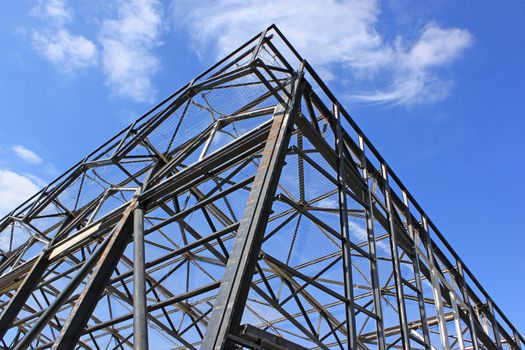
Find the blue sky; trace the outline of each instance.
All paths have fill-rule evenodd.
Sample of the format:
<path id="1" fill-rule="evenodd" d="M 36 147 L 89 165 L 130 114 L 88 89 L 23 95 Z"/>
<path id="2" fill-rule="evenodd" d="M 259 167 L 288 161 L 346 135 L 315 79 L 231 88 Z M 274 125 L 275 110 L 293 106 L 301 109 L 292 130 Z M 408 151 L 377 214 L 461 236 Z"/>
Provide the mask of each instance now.
<path id="1" fill-rule="evenodd" d="M 315 66 L 347 108 L 497 303 L 520 330 L 525 333 L 525 303 L 519 300 L 525 290 L 523 252 L 525 237 L 522 222 L 525 206 L 524 120 L 525 46 L 525 3 L 518 1 L 395 0 L 379 2 L 369 0 L 327 1 L 281 0 L 258 5 L 256 1 L 98 1 L 49 0 L 1 2 L 0 11 L 0 216 L 48 182 L 135 118 L 211 64 L 220 56 L 273 22 L 279 26 L 303 55 Z"/>

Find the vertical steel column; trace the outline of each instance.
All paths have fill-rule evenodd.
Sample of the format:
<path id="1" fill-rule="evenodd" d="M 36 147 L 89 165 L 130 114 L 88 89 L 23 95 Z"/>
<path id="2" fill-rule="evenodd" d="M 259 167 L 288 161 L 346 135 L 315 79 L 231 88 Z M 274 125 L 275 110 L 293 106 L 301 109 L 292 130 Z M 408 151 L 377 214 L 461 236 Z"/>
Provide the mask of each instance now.
<path id="1" fill-rule="evenodd" d="M 475 309 L 476 315 L 482 327 L 483 332 L 488 336 L 489 334 L 488 325 L 486 316 L 482 311 L 482 305 L 480 304 L 478 304 Z"/>
<path id="2" fill-rule="evenodd" d="M 449 291 L 450 303 L 452 307 L 455 327 L 457 336 L 457 341 L 461 350 L 465 350 L 465 347 L 461 325 L 460 317 L 459 313 L 458 304 L 455 291 L 457 287 L 457 284 L 454 278 L 452 276 L 450 283 L 452 288 Z"/>
<path id="3" fill-rule="evenodd" d="M 367 166 L 367 161 L 365 151 L 365 144 L 363 136 L 359 134 L 359 145 L 361 152 L 361 160 L 363 181 L 365 181 L 367 190 L 365 195 L 364 202 L 368 205 L 365 209 L 368 247 L 370 255 L 370 262 L 371 280 L 374 303 L 374 308 L 375 312 L 378 317 L 376 321 L 377 343 L 379 350 L 386 350 L 384 324 L 382 310 L 382 303 L 381 288 L 379 280 L 377 261 L 377 255 L 376 240 L 374 230 L 374 217 L 373 202 L 370 185 L 368 184 L 369 176 Z"/>
<path id="4" fill-rule="evenodd" d="M 513 334 L 514 340 L 515 341 L 517 345 L 517 349 L 520 350 L 522 349 L 521 344 L 520 336 L 518 332 L 519 331 L 513 330 Z"/>
<path id="5" fill-rule="evenodd" d="M 438 319 L 439 333 L 443 349 L 450 349 L 449 338 L 448 340 L 447 322 L 443 308 L 444 304 L 442 297 L 440 286 L 439 278 L 437 274 L 441 272 L 436 268 L 436 266 L 431 237 L 428 228 L 427 218 L 424 215 L 422 218 L 423 227 L 423 231 L 425 235 L 427 254 L 428 254 L 429 266 L 432 288 L 433 289 L 434 301 L 437 313 Z"/>
<path id="6" fill-rule="evenodd" d="M 134 290 L 133 299 L 133 326 L 134 350 L 148 350 L 147 306 L 146 299 L 145 264 L 144 222 L 144 213 L 142 208 L 138 207 L 134 211 L 134 224 L 133 228 L 134 238 L 134 257 L 133 286 Z"/>
<path id="7" fill-rule="evenodd" d="M 492 301 L 489 297 L 486 300 L 488 308 L 488 312 L 493 331 L 496 344 L 499 349 L 503 349 L 499 332 L 499 327 L 497 321 L 495 317 Z"/>
<path id="8" fill-rule="evenodd" d="M 345 165 L 344 140 L 342 134 L 339 107 L 337 104 L 333 104 L 333 111 L 336 121 L 336 140 L 337 162 L 336 170 L 337 172 L 337 181 L 339 205 L 339 213 L 342 241 L 342 254 L 343 260 L 344 282 L 346 305 L 345 311 L 346 315 L 347 339 L 347 345 L 348 349 L 357 349 L 357 344 L 355 318 L 352 268 L 350 242 L 350 234 L 348 224 L 348 215 L 345 180 Z"/>
<path id="9" fill-rule="evenodd" d="M 289 143 L 293 121 L 300 107 L 300 100 L 304 86 L 303 74 L 302 69 L 295 73 L 292 80 L 290 97 L 286 105 L 280 104 L 275 109 L 272 125 L 259 165 L 249 197 L 225 271 L 206 332 L 200 350 L 218 350 L 227 347 L 226 343 L 229 334 L 237 332 L 247 299 L 252 279 L 267 223 L 269 214 L 274 198 Z"/>
<path id="10" fill-rule="evenodd" d="M 404 350 L 410 350 L 410 340 L 408 328 L 408 322 L 406 314 L 406 309 L 404 301 L 405 300 L 403 288 L 403 283 L 398 246 L 395 230 L 394 217 L 394 209 L 392 206 L 390 188 L 388 181 L 388 168 L 386 164 L 381 164 L 381 171 L 384 182 L 384 195 L 387 212 L 389 228 L 388 228 L 390 239 L 390 246 L 396 290 L 396 295 L 400 325 L 401 337 Z"/>
<path id="11" fill-rule="evenodd" d="M 473 350 L 479 350 L 476 331 L 476 327 L 474 317 L 474 312 L 470 300 L 468 293 L 467 287 L 464 274 L 463 266 L 462 262 L 458 260 L 457 263 L 458 273 L 460 277 L 460 286 L 462 293 L 464 303 L 467 305 L 468 310 L 465 310 L 468 312 L 469 324 L 469 328 L 471 336 L 472 346 Z"/>
<path id="12" fill-rule="evenodd" d="M 413 240 L 413 244 L 411 248 L 412 258 L 414 273 L 414 278 L 416 286 L 418 299 L 418 304 L 421 320 L 421 327 L 423 331 L 423 338 L 427 347 L 431 346 L 430 336 L 425 306 L 425 302 L 423 292 L 423 287 L 421 279 L 420 262 L 418 250 L 419 240 L 419 234 L 414 229 L 412 221 L 412 215 L 410 209 L 410 205 L 406 191 L 402 190 L 403 202 L 406 208 L 405 211 L 409 235 Z"/>

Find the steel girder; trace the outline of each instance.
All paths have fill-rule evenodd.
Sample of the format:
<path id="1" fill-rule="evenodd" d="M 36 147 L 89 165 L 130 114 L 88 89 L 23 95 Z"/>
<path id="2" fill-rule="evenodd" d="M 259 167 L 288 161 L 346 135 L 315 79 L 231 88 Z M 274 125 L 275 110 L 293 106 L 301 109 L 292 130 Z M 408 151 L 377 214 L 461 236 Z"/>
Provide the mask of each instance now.
<path id="1" fill-rule="evenodd" d="M 0 347 L 19 349 L 147 349 L 148 345 L 164 349 L 522 349 L 525 339 L 508 320 L 326 85 L 275 26 L 271 26 L 211 67 L 89 155 L 0 221 Z"/>

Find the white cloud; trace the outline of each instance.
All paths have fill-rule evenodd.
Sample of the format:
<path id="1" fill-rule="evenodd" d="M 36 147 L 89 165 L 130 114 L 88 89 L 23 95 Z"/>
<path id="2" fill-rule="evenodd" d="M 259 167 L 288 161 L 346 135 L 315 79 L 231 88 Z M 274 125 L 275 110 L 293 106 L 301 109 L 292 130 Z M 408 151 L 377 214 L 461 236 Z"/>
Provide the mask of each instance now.
<path id="1" fill-rule="evenodd" d="M 409 104 L 436 101 L 446 96 L 451 83 L 439 77 L 435 70 L 457 59 L 472 42 L 472 36 L 467 30 L 442 28 L 435 24 L 428 24 L 414 43 L 400 37 L 389 43 L 377 30 L 380 8 L 376 0 L 329 0 L 321 2 L 313 0 L 274 0 L 263 2 L 252 0 L 203 1 L 198 3 L 177 1 L 171 2 L 175 20 L 188 30 L 194 41 L 194 48 L 200 55 L 211 46 L 218 56 L 222 56 L 271 23 L 276 23 L 302 55 L 323 73 L 324 77 L 329 79 L 339 75 L 349 78 L 360 91 L 351 91 L 352 99 L 367 102 Z M 379 87 L 363 93 L 372 84 Z"/>
<path id="2" fill-rule="evenodd" d="M 151 76 L 159 70 L 160 64 L 158 59 L 152 51 L 161 44 L 160 37 L 162 33 L 162 13 L 161 4 L 155 0 L 134 0 L 129 2 L 120 1 L 117 19 L 108 19 L 103 22 L 100 38 L 100 42 L 103 47 L 103 68 L 109 85 L 113 88 L 117 95 L 131 98 L 139 102 L 150 101 L 154 98 L 155 90 L 151 81 Z"/>
<path id="3" fill-rule="evenodd" d="M 95 65 L 97 58 L 97 50 L 95 45 L 90 40 L 83 36 L 73 35 L 66 30 L 62 29 L 56 32 L 43 34 L 35 31 L 33 34 L 33 43 L 38 52 L 64 72 L 69 73 Z"/>
<path id="4" fill-rule="evenodd" d="M 366 94 L 354 94 L 354 100 L 379 103 L 387 103 L 408 104 L 438 101 L 446 97 L 452 85 L 451 81 L 440 78 L 434 69 L 449 64 L 455 60 L 463 53 L 464 49 L 470 46 L 472 42 L 472 36 L 467 30 L 454 28 L 449 29 L 441 28 L 434 24 L 429 24 L 424 29 L 419 38 L 412 46 L 405 50 L 397 48 L 395 59 L 392 63 L 392 78 L 390 84 L 378 91 L 370 92 Z"/>
<path id="5" fill-rule="evenodd" d="M 335 199 L 331 198 L 324 198 L 314 203 L 313 205 L 318 207 L 325 208 L 338 208 L 338 203 Z"/>
<path id="6" fill-rule="evenodd" d="M 471 34 L 465 30 L 455 28 L 449 29 L 443 29 L 432 23 L 426 27 L 417 42 L 409 51 L 408 56 L 407 65 L 416 68 L 424 68 L 448 63 L 456 59 L 465 47 L 469 46 L 472 40 Z"/>
<path id="7" fill-rule="evenodd" d="M 303 0 L 276 0 L 263 2 L 255 1 L 226 0 L 218 2 L 212 1 L 201 2 L 201 6 L 191 5 L 191 8 L 181 8 L 178 0 L 174 2 L 174 10 L 189 28 L 201 49 L 211 43 L 217 46 L 218 54 L 222 55 L 230 51 L 246 40 L 272 23 L 276 23 L 279 27 L 292 41 L 301 54 L 317 64 L 333 63 L 342 61 L 357 66 L 375 65 L 386 60 L 376 53 L 382 45 L 382 39 L 372 26 L 376 19 L 379 11 L 374 2 L 357 0 L 346 2 L 331 0 L 323 2 Z M 325 22 L 329 19 L 330 23 Z"/>
<path id="8" fill-rule="evenodd" d="M 40 18 L 44 20 L 51 20 L 58 25 L 63 25 L 68 22 L 72 20 L 73 15 L 71 9 L 67 7 L 64 0 L 39 0 L 36 5 L 32 10 L 33 15 Z"/>
<path id="9" fill-rule="evenodd" d="M 33 174 L 24 172 L 24 173 L 19 174 L 28 178 L 36 185 L 40 188 L 45 187 L 49 183 L 40 177 Z"/>
<path id="10" fill-rule="evenodd" d="M 67 27 L 74 18 L 73 9 L 68 5 L 66 0 L 40 0 L 32 10 L 32 14 L 43 21 L 43 28 L 33 31 L 33 45 L 40 54 L 51 62 L 61 71 L 67 73 L 73 73 L 79 70 L 98 65 L 99 61 L 99 46 L 101 53 L 102 63 L 101 67 L 106 78 L 106 82 L 117 96 L 129 98 L 138 102 L 151 101 L 154 97 L 155 91 L 150 77 L 160 69 L 160 63 L 153 50 L 160 45 L 163 25 L 162 20 L 162 4 L 157 0 L 137 0 L 127 1 L 121 0 L 106 5 L 106 9 L 116 12 L 103 19 L 91 23 L 101 23 L 100 32 L 97 44 L 85 36 L 73 34 Z"/>
<path id="11" fill-rule="evenodd" d="M 12 147 L 12 151 L 19 157 L 28 162 L 34 164 L 40 164 L 43 162 L 41 157 L 40 157 L 34 152 L 21 145 L 17 145 Z"/>
<path id="12" fill-rule="evenodd" d="M 350 220 L 348 223 L 349 229 L 351 233 L 353 233 L 356 237 L 358 239 L 361 241 L 367 241 L 368 239 L 368 235 L 366 229 L 366 228 L 355 222 Z"/>
<path id="13" fill-rule="evenodd" d="M 350 233 L 358 239 L 357 243 L 365 242 L 368 241 L 368 234 L 366 230 L 366 227 L 359 224 L 353 221 L 349 220 L 348 224 L 349 226 Z M 389 247 L 384 241 L 376 239 L 376 247 L 381 250 L 385 253 L 389 254 L 390 250 L 389 251 Z"/>
<path id="14" fill-rule="evenodd" d="M 32 14 L 41 19 L 44 25 L 40 30 L 33 30 L 33 47 L 44 57 L 52 63 L 60 70 L 66 73 L 71 73 L 97 64 L 97 49 L 94 43 L 84 36 L 72 34 L 65 25 L 73 19 L 73 13 L 63 0 L 40 0 L 32 10 Z"/>
<path id="15" fill-rule="evenodd" d="M 34 194 L 39 190 L 39 187 L 30 179 L 28 177 L 9 170 L 0 169 L 0 218 L 7 214 Z"/>

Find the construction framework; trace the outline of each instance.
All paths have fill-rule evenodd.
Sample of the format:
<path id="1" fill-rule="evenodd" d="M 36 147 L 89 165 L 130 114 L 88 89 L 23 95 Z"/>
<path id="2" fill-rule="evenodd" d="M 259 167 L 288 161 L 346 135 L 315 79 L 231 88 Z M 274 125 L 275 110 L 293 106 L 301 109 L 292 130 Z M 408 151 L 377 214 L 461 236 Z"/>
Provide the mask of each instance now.
<path id="1" fill-rule="evenodd" d="M 149 349 L 273 349 L 524 349 L 525 339 L 512 325 L 322 80 L 275 26 L 270 26 L 156 106 L 0 221 L 0 346 L 9 349 Z"/>

